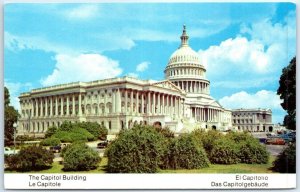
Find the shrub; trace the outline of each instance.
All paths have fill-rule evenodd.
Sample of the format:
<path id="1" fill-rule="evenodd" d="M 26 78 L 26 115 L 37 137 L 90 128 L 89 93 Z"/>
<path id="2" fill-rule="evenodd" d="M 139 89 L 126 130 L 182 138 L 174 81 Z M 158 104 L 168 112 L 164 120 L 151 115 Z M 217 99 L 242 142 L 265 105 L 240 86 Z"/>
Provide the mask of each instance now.
<path id="1" fill-rule="evenodd" d="M 58 131 L 58 128 L 56 126 L 52 126 L 48 128 L 45 134 L 46 139 L 48 137 L 50 137 Z"/>
<path id="2" fill-rule="evenodd" d="M 178 169 L 196 169 L 200 168 L 207 167 L 209 166 L 209 162 L 204 149 L 198 145 L 194 139 L 194 138 L 189 135 L 183 135 L 178 138 L 175 138 L 171 140 L 167 150 L 166 153 L 164 164 L 163 163 L 162 168 Z"/>
<path id="3" fill-rule="evenodd" d="M 62 168 L 66 171 L 82 171 L 96 169 L 101 159 L 98 153 L 83 143 L 75 143 L 67 147 L 63 154 L 64 162 L 63 161 L 64 168 Z"/>
<path id="4" fill-rule="evenodd" d="M 165 128 L 159 127 L 155 127 L 155 130 L 162 134 L 164 137 L 169 138 L 174 138 L 174 132 L 169 129 L 169 127 L 163 127 Z"/>
<path id="5" fill-rule="evenodd" d="M 94 136 L 88 131 L 82 128 L 77 128 L 79 127 L 75 128 L 71 131 L 71 137 L 73 140 L 74 141 L 75 141 L 79 139 L 78 138 L 82 138 L 80 139 L 79 140 L 85 140 L 92 141 L 94 140 Z M 77 135 L 81 135 L 83 137 L 80 137 Z M 74 137 L 75 134 L 75 137 L 77 137 L 77 139 L 75 138 Z"/>
<path id="6" fill-rule="evenodd" d="M 93 122 L 79 122 L 81 123 L 77 123 L 76 122 L 75 127 L 79 127 L 84 129 L 86 130 L 94 136 L 94 139 L 100 138 L 98 139 L 106 140 L 106 137 L 108 133 L 108 131 L 104 126 L 97 124 L 99 123 Z"/>
<path id="7" fill-rule="evenodd" d="M 138 125 L 130 129 L 126 130 L 120 133 L 117 139 L 112 143 L 108 149 L 107 153 L 108 159 L 108 164 L 107 168 L 108 172 L 115 173 L 152 173 L 156 172 L 159 167 L 160 162 L 166 148 L 165 139 L 162 134 L 157 132 L 153 127 L 147 126 L 142 126 Z"/>
<path id="8" fill-rule="evenodd" d="M 235 141 L 233 142 L 239 143 L 250 139 L 251 140 L 255 139 L 254 138 L 250 133 L 246 132 L 229 132 L 225 137 L 229 139 Z"/>
<path id="9" fill-rule="evenodd" d="M 61 142 L 71 142 L 73 141 L 69 132 L 65 131 L 57 131 L 52 137 L 58 138 Z"/>
<path id="10" fill-rule="evenodd" d="M 296 173 L 296 144 L 294 143 L 292 144 L 290 144 L 284 151 L 280 153 L 276 160 L 273 163 L 272 171 L 273 170 L 282 173 Z"/>
<path id="11" fill-rule="evenodd" d="M 65 121 L 60 125 L 59 130 L 62 131 L 71 131 L 74 127 L 74 123 L 73 123 L 69 121 Z"/>
<path id="12" fill-rule="evenodd" d="M 33 141 L 34 139 L 34 138 L 27 135 L 18 135 L 16 138 L 17 141 L 22 141 L 20 142 L 29 141 Z"/>
<path id="13" fill-rule="evenodd" d="M 211 151 L 216 143 L 217 140 L 224 137 L 221 133 L 215 130 L 210 130 L 206 132 L 204 130 L 198 129 L 192 132 L 192 137 L 194 137 L 198 144 L 203 146 L 209 158 Z"/>
<path id="14" fill-rule="evenodd" d="M 253 139 L 249 139 L 245 141 L 240 143 L 239 154 L 239 156 L 240 162 L 250 164 L 256 163 L 259 164 L 264 164 L 268 163 L 269 158 L 269 154 L 265 146 L 261 145 L 257 140 Z"/>
<path id="15" fill-rule="evenodd" d="M 41 146 L 37 147 L 35 146 L 31 146 L 26 148 L 21 149 L 19 153 L 14 155 L 9 156 L 6 160 L 7 166 L 8 164 L 9 169 L 19 171 L 25 172 L 26 171 L 33 171 L 47 169 L 52 165 L 53 160 L 54 156 L 53 153 L 45 149 L 44 150 Z"/>
<path id="16" fill-rule="evenodd" d="M 40 144 L 40 145 L 47 146 L 56 146 L 60 144 L 60 142 L 61 144 L 60 139 L 53 137 L 49 137 L 51 138 L 47 138 L 41 141 Z"/>
<path id="17" fill-rule="evenodd" d="M 217 140 L 216 141 L 212 149 L 210 154 L 209 159 L 211 163 L 220 164 L 234 164 L 239 162 L 238 153 L 239 155 L 239 149 L 237 144 L 231 140 L 227 138 L 221 138 Z"/>

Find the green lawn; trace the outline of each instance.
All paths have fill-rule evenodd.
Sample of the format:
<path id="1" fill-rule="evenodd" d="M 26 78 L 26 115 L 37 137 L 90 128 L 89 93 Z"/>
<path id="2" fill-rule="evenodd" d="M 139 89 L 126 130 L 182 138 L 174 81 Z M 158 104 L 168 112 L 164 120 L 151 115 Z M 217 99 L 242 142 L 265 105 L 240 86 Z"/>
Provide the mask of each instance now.
<path id="1" fill-rule="evenodd" d="M 275 159 L 275 157 L 271 156 L 271 157 L 268 164 L 237 164 L 229 165 L 211 164 L 208 168 L 196 169 L 189 170 L 185 169 L 175 170 L 159 170 L 159 173 L 272 173 L 272 171 L 268 168 L 272 167 L 272 163 Z M 59 164 L 58 162 L 54 162 L 52 168 L 51 168 L 47 170 L 40 171 L 36 171 L 33 173 L 106 173 L 105 168 L 107 164 L 107 158 L 102 158 L 98 168 L 94 170 L 77 172 L 66 172 L 62 171 L 63 165 Z M 5 171 L 5 173 L 17 173 L 14 171 Z"/>

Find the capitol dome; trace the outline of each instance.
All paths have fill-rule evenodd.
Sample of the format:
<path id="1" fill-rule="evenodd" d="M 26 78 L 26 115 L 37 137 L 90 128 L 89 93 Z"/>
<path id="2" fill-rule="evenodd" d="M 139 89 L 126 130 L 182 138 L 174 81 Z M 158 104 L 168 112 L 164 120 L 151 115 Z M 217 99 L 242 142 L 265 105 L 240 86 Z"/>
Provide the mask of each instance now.
<path id="1" fill-rule="evenodd" d="M 200 63 L 200 59 L 198 53 L 193 50 L 188 44 L 189 37 L 187 34 L 185 25 L 184 24 L 182 34 L 180 37 L 181 43 L 179 47 L 171 56 L 165 70 L 165 78 L 169 80 L 176 85 L 188 93 L 199 94 L 209 94 L 209 82 L 206 78 L 206 70 L 204 66 Z"/>

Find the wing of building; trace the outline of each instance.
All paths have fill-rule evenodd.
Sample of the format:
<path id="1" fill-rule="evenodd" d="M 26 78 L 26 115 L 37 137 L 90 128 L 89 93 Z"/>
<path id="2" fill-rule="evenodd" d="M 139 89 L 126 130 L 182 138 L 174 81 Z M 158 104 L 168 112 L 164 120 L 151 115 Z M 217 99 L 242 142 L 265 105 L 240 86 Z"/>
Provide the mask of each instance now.
<path id="1" fill-rule="evenodd" d="M 215 100 L 210 95 L 210 82 L 206 77 L 206 69 L 201 63 L 198 55 L 188 44 L 188 36 L 184 25 L 180 46 L 171 56 L 165 70 L 165 80 L 157 82 L 129 77 L 107 79 L 88 82 L 79 82 L 64 84 L 36 89 L 23 93 L 19 96 L 21 109 L 21 117 L 19 121 L 18 134 L 44 134 L 50 126 L 58 126 L 65 121 L 86 121 L 97 122 L 106 126 L 109 130 L 109 134 L 116 134 L 122 129 L 126 129 L 130 128 L 136 124 L 145 124 L 166 126 L 177 133 L 189 132 L 197 128 L 209 128 L 223 130 L 232 128 L 231 117 L 231 111 L 224 108 Z"/>

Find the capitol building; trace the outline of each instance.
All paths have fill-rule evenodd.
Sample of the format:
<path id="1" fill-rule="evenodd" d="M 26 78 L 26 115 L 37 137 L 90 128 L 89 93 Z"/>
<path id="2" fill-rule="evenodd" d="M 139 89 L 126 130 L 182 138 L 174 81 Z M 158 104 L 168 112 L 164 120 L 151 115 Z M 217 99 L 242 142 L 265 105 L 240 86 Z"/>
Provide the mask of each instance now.
<path id="1" fill-rule="evenodd" d="M 137 124 L 158 125 L 164 127 L 168 127 L 176 133 L 180 133 L 189 132 L 197 128 L 209 129 L 226 130 L 232 128 L 232 112 L 222 106 L 210 96 L 210 82 L 206 77 L 206 68 L 201 64 L 199 56 L 188 44 L 189 37 L 184 25 L 181 37 L 181 43 L 179 47 L 171 56 L 164 71 L 165 79 L 157 82 L 148 80 L 142 80 L 131 77 L 122 77 L 86 82 L 76 82 L 35 89 L 20 95 L 21 118 L 19 119 L 18 134 L 43 134 L 51 126 L 59 126 L 65 121 L 72 121 L 70 122 L 83 121 L 96 122 L 105 126 L 109 130 L 109 134 L 115 134 L 124 129 L 128 129 Z"/>

